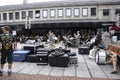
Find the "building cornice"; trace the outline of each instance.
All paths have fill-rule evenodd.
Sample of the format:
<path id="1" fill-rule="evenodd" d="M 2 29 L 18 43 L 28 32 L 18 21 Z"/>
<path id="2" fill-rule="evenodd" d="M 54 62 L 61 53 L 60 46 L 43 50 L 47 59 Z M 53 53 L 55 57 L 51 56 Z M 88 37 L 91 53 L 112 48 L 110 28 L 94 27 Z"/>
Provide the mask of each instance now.
<path id="1" fill-rule="evenodd" d="M 54 7 L 52 8 L 57 7 L 64 7 L 79 6 L 90 6 L 105 5 L 119 5 L 120 4 L 120 0 L 90 0 L 86 1 L 78 0 L 73 1 L 75 0 L 72 0 L 68 1 L 57 1 L 49 2 L 35 3 L 22 4 L 12 5 L 0 6 L 0 10 L 1 12 L 4 11 L 8 11 L 21 10 L 32 9 L 43 8 L 47 8 Z"/>
<path id="2" fill-rule="evenodd" d="M 81 19 L 73 19 L 75 20 L 71 19 L 72 20 L 68 19 L 70 20 L 48 20 L 36 21 L 32 21 L 31 24 L 40 24 L 53 23 L 79 23 L 84 22 L 82 23 L 89 22 L 94 22 L 92 23 L 99 22 L 113 22 L 115 21 L 105 20 L 91 19 L 83 19 L 85 20 Z M 21 22 L 6 22 L 0 23 L 0 26 L 5 25 L 24 25 L 26 23 L 23 21 Z"/>

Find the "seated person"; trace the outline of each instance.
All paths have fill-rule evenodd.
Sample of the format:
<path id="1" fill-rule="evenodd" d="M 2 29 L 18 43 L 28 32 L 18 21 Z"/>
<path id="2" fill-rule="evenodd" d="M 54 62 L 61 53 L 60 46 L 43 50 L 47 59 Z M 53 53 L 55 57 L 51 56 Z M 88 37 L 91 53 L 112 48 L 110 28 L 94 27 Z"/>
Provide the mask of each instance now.
<path id="1" fill-rule="evenodd" d="M 110 50 L 107 50 L 106 53 L 110 58 L 108 62 L 105 62 L 105 64 L 107 64 L 112 63 L 113 67 L 113 71 L 110 73 L 113 74 L 117 73 L 117 66 L 120 61 L 120 56 L 119 56 L 115 53 Z"/>
<path id="2" fill-rule="evenodd" d="M 117 73 L 117 66 L 119 62 L 120 64 L 120 56 L 116 55 L 117 56 L 113 56 L 112 59 L 113 68 L 113 72 L 110 73 L 113 74 Z"/>

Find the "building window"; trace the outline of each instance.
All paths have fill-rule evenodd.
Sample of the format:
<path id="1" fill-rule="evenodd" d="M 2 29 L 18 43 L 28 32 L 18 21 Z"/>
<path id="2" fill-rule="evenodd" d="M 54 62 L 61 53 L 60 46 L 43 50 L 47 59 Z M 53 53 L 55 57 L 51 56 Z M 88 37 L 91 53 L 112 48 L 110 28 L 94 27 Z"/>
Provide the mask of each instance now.
<path id="1" fill-rule="evenodd" d="M 82 15 L 84 16 L 88 16 L 88 8 L 83 8 L 82 11 Z"/>
<path id="2" fill-rule="evenodd" d="M 7 13 L 3 13 L 3 19 L 4 21 L 7 20 Z"/>
<path id="3" fill-rule="evenodd" d="M 23 11 L 22 14 L 22 19 L 25 19 L 26 17 L 26 11 Z"/>
<path id="4" fill-rule="evenodd" d="M 78 8 L 74 8 L 74 16 L 79 16 L 80 14 L 80 9 Z"/>
<path id="5" fill-rule="evenodd" d="M 35 18 L 40 18 L 40 10 L 36 10 L 35 13 Z"/>
<path id="6" fill-rule="evenodd" d="M 28 16 L 31 18 L 33 18 L 33 11 L 28 11 Z"/>
<path id="7" fill-rule="evenodd" d="M 69 17 L 71 16 L 71 9 L 69 8 L 70 9 L 66 9 L 66 16 Z"/>
<path id="8" fill-rule="evenodd" d="M 15 12 L 15 19 L 18 20 L 19 18 L 19 12 Z"/>
<path id="9" fill-rule="evenodd" d="M 116 9 L 115 14 L 117 14 L 115 15 L 120 14 L 120 9 Z"/>
<path id="10" fill-rule="evenodd" d="M 96 16 L 96 8 L 91 8 L 91 16 Z"/>
<path id="11" fill-rule="evenodd" d="M 63 17 L 63 9 L 59 9 L 58 12 L 58 17 Z"/>
<path id="12" fill-rule="evenodd" d="M 1 20 L 1 13 L 0 15 L 0 22 Z"/>
<path id="13" fill-rule="evenodd" d="M 9 13 L 9 20 L 13 20 L 13 13 Z"/>
<path id="14" fill-rule="evenodd" d="M 47 18 L 48 16 L 48 11 L 47 10 L 43 10 L 42 12 L 43 16 L 43 18 Z"/>
<path id="15" fill-rule="evenodd" d="M 50 12 L 50 17 L 55 17 L 55 9 L 51 9 Z"/>
<path id="16" fill-rule="evenodd" d="M 103 16 L 109 16 L 109 11 L 111 10 L 107 9 L 103 9 Z"/>

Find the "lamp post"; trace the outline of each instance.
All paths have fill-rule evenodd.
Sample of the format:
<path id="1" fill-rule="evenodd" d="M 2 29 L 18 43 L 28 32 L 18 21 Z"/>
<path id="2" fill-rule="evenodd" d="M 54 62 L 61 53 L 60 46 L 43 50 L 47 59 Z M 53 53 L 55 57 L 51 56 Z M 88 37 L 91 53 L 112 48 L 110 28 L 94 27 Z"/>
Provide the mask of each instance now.
<path id="1" fill-rule="evenodd" d="M 29 31 L 31 28 L 31 21 L 29 16 L 26 16 L 25 27 L 26 30 L 28 30 L 28 38 L 30 36 Z"/>

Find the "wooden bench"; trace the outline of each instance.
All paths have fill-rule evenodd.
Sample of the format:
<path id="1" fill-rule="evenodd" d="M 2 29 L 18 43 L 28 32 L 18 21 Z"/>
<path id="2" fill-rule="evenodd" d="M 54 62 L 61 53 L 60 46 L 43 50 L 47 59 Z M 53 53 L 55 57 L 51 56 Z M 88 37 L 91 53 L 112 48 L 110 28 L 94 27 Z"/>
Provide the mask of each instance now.
<path id="1" fill-rule="evenodd" d="M 108 49 L 109 50 L 113 51 L 115 53 L 120 57 L 120 53 L 119 55 L 120 51 L 120 46 L 116 44 L 111 44 Z M 120 67 L 120 62 L 118 62 L 118 63 Z"/>
<path id="2" fill-rule="evenodd" d="M 120 46 L 115 44 L 111 44 L 108 49 L 109 50 L 113 51 L 114 52 L 118 55 L 120 55 L 120 54 L 118 54 L 120 51 Z"/>

